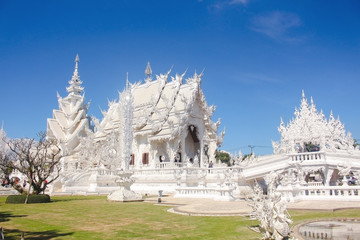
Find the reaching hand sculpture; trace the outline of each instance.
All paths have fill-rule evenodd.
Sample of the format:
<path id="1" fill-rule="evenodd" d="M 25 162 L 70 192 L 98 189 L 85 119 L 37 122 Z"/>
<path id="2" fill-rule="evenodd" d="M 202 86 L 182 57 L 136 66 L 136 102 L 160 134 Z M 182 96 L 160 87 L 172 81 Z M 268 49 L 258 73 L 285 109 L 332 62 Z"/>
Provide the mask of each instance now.
<path id="1" fill-rule="evenodd" d="M 263 236 L 262 240 L 278 240 L 289 239 L 290 235 L 290 228 L 289 226 L 292 222 L 288 213 L 286 209 L 286 202 L 281 199 L 281 195 L 276 189 L 276 184 L 279 179 L 279 175 L 273 172 L 266 176 L 266 182 L 268 187 L 268 191 L 267 195 L 264 194 L 262 188 L 256 181 L 253 189 L 253 193 L 251 197 L 246 199 L 249 205 L 252 209 L 251 218 L 256 219 L 260 222 L 259 226 L 251 229 L 262 234 Z"/>
<path id="2" fill-rule="evenodd" d="M 337 169 L 339 170 L 339 175 L 344 176 L 345 178 L 345 176 L 350 174 L 351 168 L 351 164 L 350 166 L 349 162 L 344 162 L 344 164 L 342 165 L 337 165 Z"/>

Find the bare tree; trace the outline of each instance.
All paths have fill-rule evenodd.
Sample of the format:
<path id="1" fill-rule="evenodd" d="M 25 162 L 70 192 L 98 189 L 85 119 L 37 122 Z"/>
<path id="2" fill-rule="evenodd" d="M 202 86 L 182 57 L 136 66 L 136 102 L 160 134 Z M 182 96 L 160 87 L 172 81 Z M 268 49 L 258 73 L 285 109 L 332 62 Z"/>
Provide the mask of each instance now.
<path id="1" fill-rule="evenodd" d="M 0 149 L 0 177 L 2 180 L 2 181 L 1 185 L 6 186 L 4 185 L 9 185 L 10 183 L 9 175 L 11 174 L 12 170 L 9 164 L 8 163 L 9 159 L 7 154 L 6 149 Z M 1 138 L 0 141 L 3 141 Z"/>
<path id="2" fill-rule="evenodd" d="M 0 170 L 3 175 L 9 176 L 9 173 L 14 172 L 20 173 L 27 178 L 28 186 L 27 191 L 25 184 L 23 186 L 13 181 L 9 183 L 21 193 L 27 192 L 27 195 L 32 194 L 39 194 L 45 191 L 46 187 L 57 179 L 59 176 L 60 169 L 59 164 L 61 156 L 61 152 L 56 139 L 46 139 L 46 134 L 42 132 L 39 134 L 39 138 L 38 142 L 33 139 L 15 139 L 9 140 L 3 139 L 9 148 L 7 152 L 0 153 Z"/>

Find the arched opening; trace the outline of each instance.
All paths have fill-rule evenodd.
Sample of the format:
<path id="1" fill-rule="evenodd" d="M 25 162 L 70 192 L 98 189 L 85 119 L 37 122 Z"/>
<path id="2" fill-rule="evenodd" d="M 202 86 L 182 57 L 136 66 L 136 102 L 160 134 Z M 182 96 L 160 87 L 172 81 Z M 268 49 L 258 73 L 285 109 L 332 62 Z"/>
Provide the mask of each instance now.
<path id="1" fill-rule="evenodd" d="M 200 141 L 198 135 L 198 131 L 197 127 L 193 125 L 189 125 L 187 130 L 187 134 L 185 140 L 185 145 L 186 161 L 188 161 L 196 166 L 200 166 Z"/>

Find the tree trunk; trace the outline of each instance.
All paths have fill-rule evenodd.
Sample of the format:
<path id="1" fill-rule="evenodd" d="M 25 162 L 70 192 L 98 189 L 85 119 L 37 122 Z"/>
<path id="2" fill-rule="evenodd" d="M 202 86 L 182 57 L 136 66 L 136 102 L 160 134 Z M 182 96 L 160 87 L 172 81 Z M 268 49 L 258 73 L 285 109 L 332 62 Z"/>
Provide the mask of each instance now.
<path id="1" fill-rule="evenodd" d="M 24 205 L 25 204 L 27 204 L 31 189 L 32 184 L 32 180 L 31 178 L 29 185 L 29 187 L 25 201 Z"/>

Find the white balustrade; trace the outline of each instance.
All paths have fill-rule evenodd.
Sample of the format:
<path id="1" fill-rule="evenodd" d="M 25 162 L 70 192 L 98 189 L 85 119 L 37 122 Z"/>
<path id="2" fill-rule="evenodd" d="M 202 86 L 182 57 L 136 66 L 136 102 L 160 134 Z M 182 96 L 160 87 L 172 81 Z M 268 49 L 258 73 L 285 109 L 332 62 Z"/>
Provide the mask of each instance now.
<path id="1" fill-rule="evenodd" d="M 308 182 L 308 186 L 323 186 L 322 182 Z"/>
<path id="2" fill-rule="evenodd" d="M 303 162 L 301 161 L 316 160 L 324 160 L 325 158 L 325 156 L 323 152 L 305 152 L 301 153 L 290 154 L 287 156 L 291 157 L 291 161 L 297 162 L 298 161 Z"/>
<path id="3" fill-rule="evenodd" d="M 162 168 L 160 169 L 169 168 L 167 167 L 171 164 L 168 162 L 162 162 L 158 164 L 156 164 L 156 168 Z"/>
<path id="4" fill-rule="evenodd" d="M 311 185 L 313 186 L 303 186 L 298 188 L 290 189 L 279 190 L 285 197 L 289 192 L 298 192 L 293 198 L 300 200 L 339 200 L 360 201 L 360 185 L 354 186 L 317 186 Z"/>
<path id="5" fill-rule="evenodd" d="M 175 166 L 179 167 L 183 167 L 185 165 L 183 163 L 179 162 L 175 162 L 175 164 L 174 162 Z"/>

